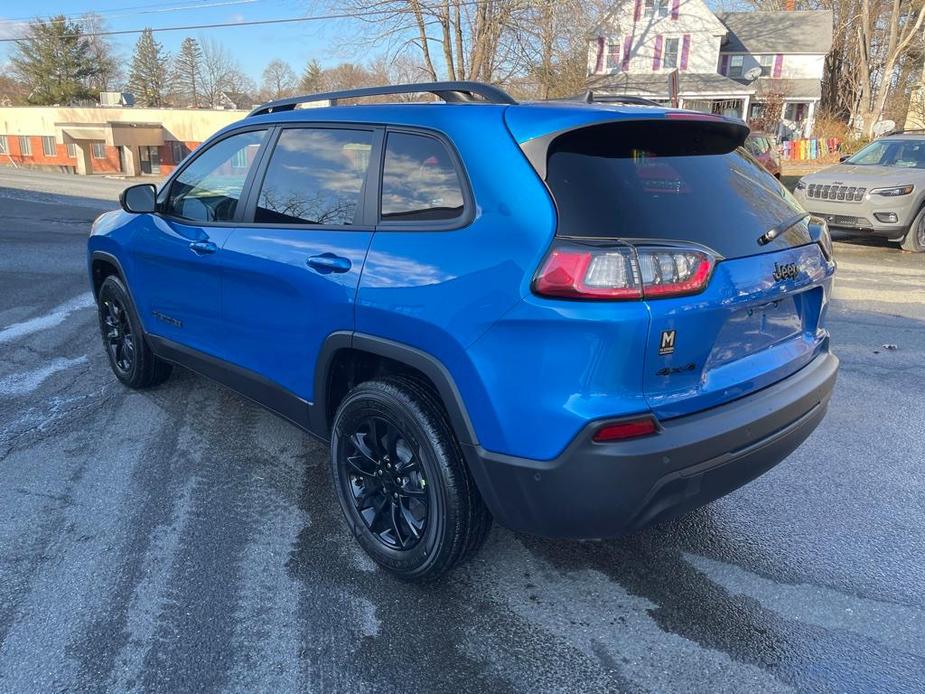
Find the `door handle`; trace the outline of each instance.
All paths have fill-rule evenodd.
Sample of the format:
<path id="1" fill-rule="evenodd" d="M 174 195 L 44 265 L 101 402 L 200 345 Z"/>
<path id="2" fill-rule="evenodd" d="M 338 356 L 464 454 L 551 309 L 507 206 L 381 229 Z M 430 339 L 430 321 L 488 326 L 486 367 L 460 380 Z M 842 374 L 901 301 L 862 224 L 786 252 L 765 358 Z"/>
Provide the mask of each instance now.
<path id="1" fill-rule="evenodd" d="M 205 255 L 215 253 L 218 248 L 216 244 L 210 241 L 194 241 L 189 244 L 189 248 L 198 255 Z"/>
<path id="2" fill-rule="evenodd" d="M 321 274 L 327 274 L 332 272 L 339 273 L 348 272 L 352 266 L 351 261 L 347 258 L 335 255 L 332 253 L 322 253 L 322 254 L 310 257 L 307 261 L 307 265 Z"/>

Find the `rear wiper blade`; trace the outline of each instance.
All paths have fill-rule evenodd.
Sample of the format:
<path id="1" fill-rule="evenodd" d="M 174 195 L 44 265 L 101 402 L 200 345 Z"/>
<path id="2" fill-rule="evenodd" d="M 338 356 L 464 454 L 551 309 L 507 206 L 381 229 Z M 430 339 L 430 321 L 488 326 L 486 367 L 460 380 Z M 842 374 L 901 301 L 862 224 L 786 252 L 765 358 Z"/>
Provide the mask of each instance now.
<path id="1" fill-rule="evenodd" d="M 771 242 L 781 234 L 802 221 L 806 218 L 811 216 L 809 212 L 804 212 L 796 217 L 775 226 L 768 230 L 757 239 L 757 243 L 762 246 Z"/>

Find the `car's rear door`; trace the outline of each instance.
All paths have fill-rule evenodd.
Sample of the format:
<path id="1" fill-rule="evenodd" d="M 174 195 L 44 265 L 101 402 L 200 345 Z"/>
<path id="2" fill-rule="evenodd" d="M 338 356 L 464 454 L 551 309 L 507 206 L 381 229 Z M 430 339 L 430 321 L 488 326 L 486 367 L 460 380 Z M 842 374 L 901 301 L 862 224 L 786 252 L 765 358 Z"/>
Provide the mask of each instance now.
<path id="1" fill-rule="evenodd" d="M 213 355 L 221 351 L 221 309 L 222 247 L 243 211 L 242 195 L 247 188 L 268 133 L 267 127 L 252 127 L 230 133 L 204 146 L 170 181 L 159 195 L 159 213 L 141 216 L 131 243 L 133 276 L 129 278 L 142 320 L 148 333 Z"/>
<path id="2" fill-rule="evenodd" d="M 356 290 L 374 228 L 375 205 L 366 204 L 367 198 L 376 199 L 376 176 L 382 135 L 381 129 L 369 126 L 300 124 L 277 128 L 273 135 L 247 201 L 245 222 L 234 230 L 223 247 L 224 275 L 223 301 L 225 358 L 305 400 L 312 401 L 315 361 L 326 337 L 334 331 L 353 329 Z"/>

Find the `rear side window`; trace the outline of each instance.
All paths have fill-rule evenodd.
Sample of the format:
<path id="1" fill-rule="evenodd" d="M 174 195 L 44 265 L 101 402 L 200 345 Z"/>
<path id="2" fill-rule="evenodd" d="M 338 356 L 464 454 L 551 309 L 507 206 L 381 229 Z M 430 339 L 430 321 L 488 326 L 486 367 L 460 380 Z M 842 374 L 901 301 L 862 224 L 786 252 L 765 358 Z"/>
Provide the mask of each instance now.
<path id="1" fill-rule="evenodd" d="M 463 214 L 464 199 L 460 180 L 453 160 L 445 145 L 440 140 L 429 136 L 396 132 L 392 132 L 387 135 L 381 194 L 381 217 L 383 221 L 443 221 L 456 219 Z"/>
<path id="2" fill-rule="evenodd" d="M 772 228 L 799 216 L 803 212 L 798 203 L 770 174 L 735 148 L 736 142 L 712 135 L 699 123 L 650 121 L 589 127 L 563 135 L 551 144 L 547 164 L 547 181 L 559 211 L 559 236 L 678 241 L 702 244 L 727 257 L 741 257 L 811 242 L 804 226 L 786 232 L 767 245 L 759 245 L 757 239 Z"/>
<path id="3" fill-rule="evenodd" d="M 165 212 L 173 216 L 196 222 L 220 222 L 233 220 L 244 184 L 266 132 L 260 130 L 241 133 L 224 138 L 198 155 L 172 182 Z"/>
<path id="4" fill-rule="evenodd" d="M 365 180 L 369 166 L 373 135 L 372 131 L 325 128 L 283 129 L 272 153 L 260 191 L 255 212 L 255 222 L 316 225 L 355 225 Z"/>

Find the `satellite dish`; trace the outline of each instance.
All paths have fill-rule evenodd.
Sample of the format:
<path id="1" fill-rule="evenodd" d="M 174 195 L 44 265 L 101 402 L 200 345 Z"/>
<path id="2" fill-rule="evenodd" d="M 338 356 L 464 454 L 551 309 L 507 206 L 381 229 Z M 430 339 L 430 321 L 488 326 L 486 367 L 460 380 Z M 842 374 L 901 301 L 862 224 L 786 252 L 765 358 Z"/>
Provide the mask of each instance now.
<path id="1" fill-rule="evenodd" d="M 751 68 L 744 73 L 744 77 L 749 81 L 753 81 L 761 76 L 762 70 L 760 66 L 756 66 Z"/>

